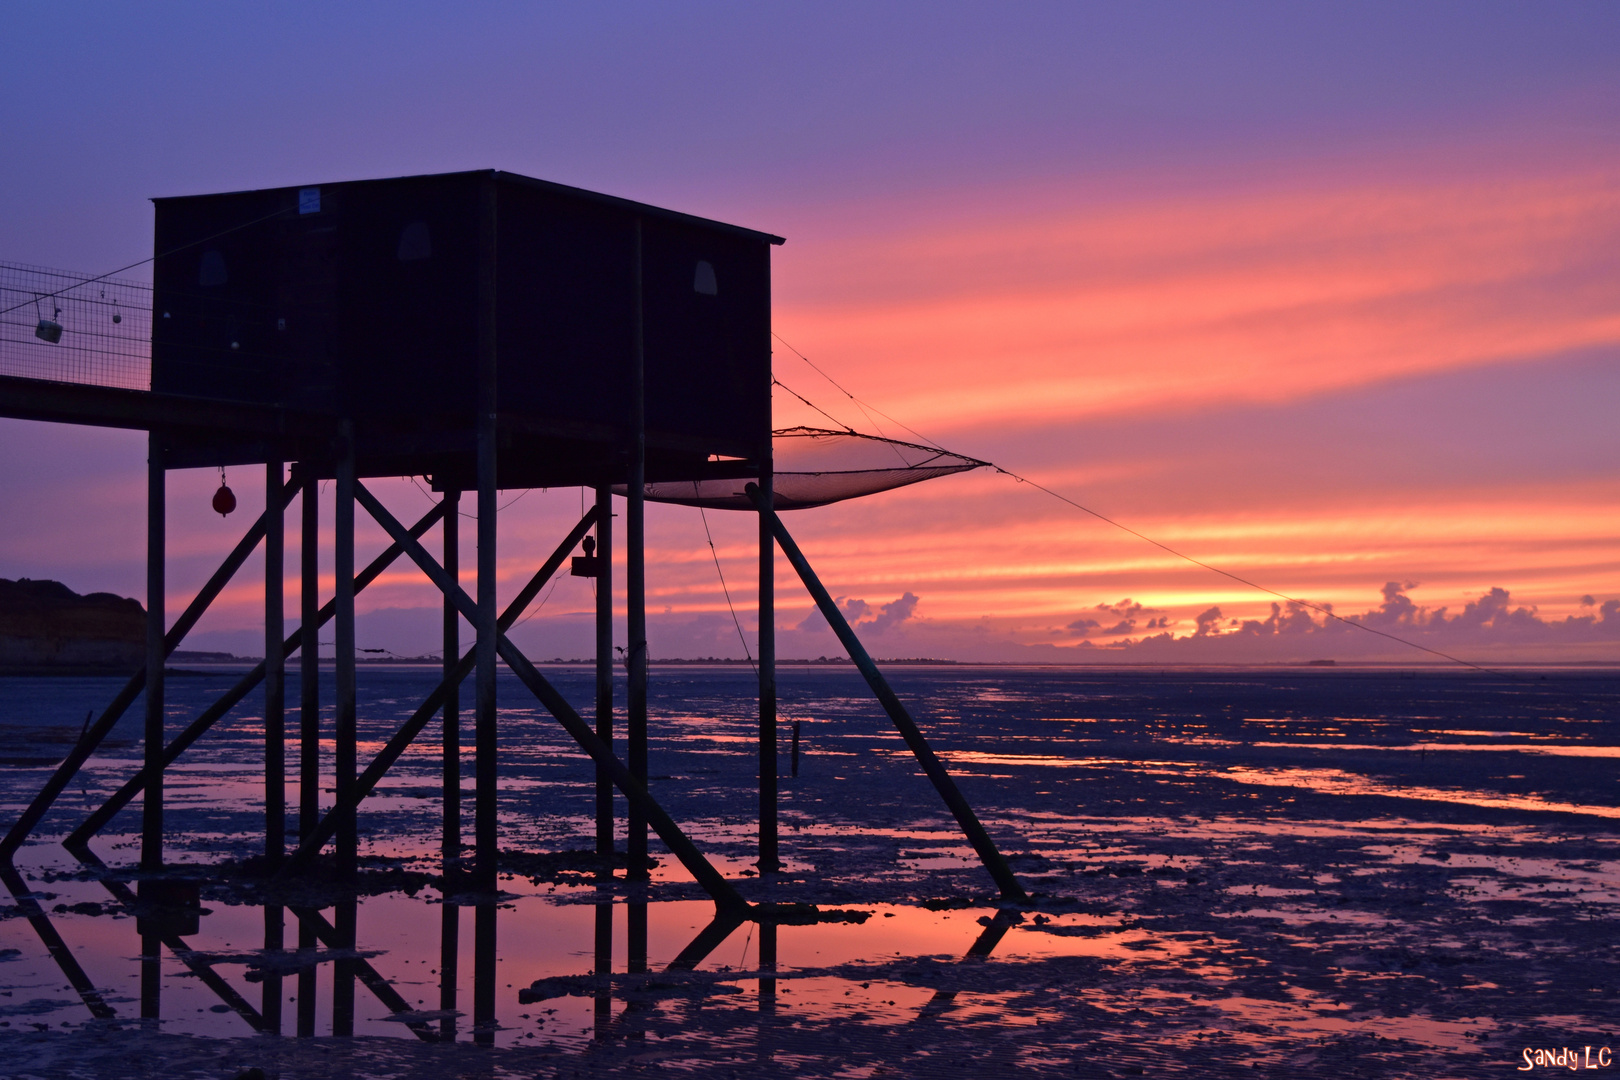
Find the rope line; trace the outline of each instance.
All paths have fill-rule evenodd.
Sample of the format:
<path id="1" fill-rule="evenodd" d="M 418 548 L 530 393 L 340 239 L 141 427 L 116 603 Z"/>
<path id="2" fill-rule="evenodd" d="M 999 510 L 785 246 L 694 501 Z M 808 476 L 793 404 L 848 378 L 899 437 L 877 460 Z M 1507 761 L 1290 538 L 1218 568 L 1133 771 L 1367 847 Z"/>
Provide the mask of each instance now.
<path id="1" fill-rule="evenodd" d="M 758 669 L 749 649 L 747 641 L 727 586 L 706 516 L 704 508 L 700 505 L 698 507 L 708 543 L 719 580 L 739 638 L 745 653 L 745 657 L 757 676 Z M 698 485 L 694 482 L 695 490 Z"/>
<path id="2" fill-rule="evenodd" d="M 1504 678 L 1521 678 L 1517 674 L 1488 667 L 1340 615 L 1323 605 L 1292 596 L 1191 556 L 1061 494 L 999 465 L 987 462 L 996 472 L 1022 484 L 1026 484 L 1062 502 L 1178 558 L 1255 590 L 1319 613 L 1330 619 L 1474 670 Z M 860 408 L 860 400 L 802 353 L 773 332 L 773 336 Z M 944 451 L 944 447 L 873 406 L 873 410 L 934 448 Z M 783 384 L 773 376 L 773 381 L 798 399 L 824 415 L 829 415 Z"/>
<path id="3" fill-rule="evenodd" d="M 773 373 L 772 380 L 773 385 L 779 386 L 801 402 L 828 419 L 850 434 L 858 434 L 854 428 L 833 416 L 812 403 L 782 382 Z"/>
<path id="4" fill-rule="evenodd" d="M 847 397 L 848 397 L 860 407 L 861 401 L 801 352 L 773 331 L 773 336 L 832 385 Z M 871 406 L 874 412 L 915 436 L 919 439 L 936 449 L 947 452 L 943 446 L 921 434 L 914 429 L 879 410 L 875 406 Z M 795 398 L 800 396 L 794 393 Z M 813 404 L 811 408 L 817 408 Z"/>

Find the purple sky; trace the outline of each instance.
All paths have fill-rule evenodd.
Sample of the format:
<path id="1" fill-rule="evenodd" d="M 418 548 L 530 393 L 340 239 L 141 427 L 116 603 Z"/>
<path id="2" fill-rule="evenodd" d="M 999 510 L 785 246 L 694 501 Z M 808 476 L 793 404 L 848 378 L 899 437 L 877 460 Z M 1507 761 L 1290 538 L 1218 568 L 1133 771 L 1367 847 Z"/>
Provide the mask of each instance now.
<path id="1" fill-rule="evenodd" d="M 150 197 L 490 166 L 610 192 L 787 235 L 775 258 L 778 332 L 874 406 L 964 452 L 997 460 L 1208 560 L 1348 613 L 1381 612 L 1392 580 L 1432 614 L 1406 628 L 1493 659 L 1611 659 L 1620 632 L 1597 616 L 1604 599 L 1620 595 L 1614 422 L 1620 305 L 1620 8 L 1610 3 L 1474 3 L 869 5 L 17 4 L 8 9 L 0 260 L 102 273 L 150 253 Z M 1259 657 L 1355 647 L 1266 625 L 1271 598 L 1179 565 L 998 477 L 957 478 L 796 520 L 836 593 L 869 606 L 874 653 L 1016 659 Z M 140 593 L 141 437 L 5 421 L 0 427 L 8 526 L 0 540 L 0 577 L 56 577 L 79 589 Z M 654 520 L 654 655 L 738 651 L 697 519 L 663 510 Z M 216 479 L 199 473 L 173 479 L 175 600 L 202 578 L 246 519 L 210 520 L 205 501 Z M 432 647 L 427 594 L 401 580 L 371 600 L 373 644 L 404 650 Z M 544 555 L 578 496 L 539 493 L 511 510 L 510 576 Z M 524 629 L 537 652 L 584 655 L 584 597 L 570 581 Z M 252 648 L 252 590 L 246 577 L 192 643 Z M 1146 626 L 1108 636 L 1095 611 L 1129 597 L 1165 614 L 1173 642 L 1144 642 Z M 733 594 L 750 603 L 747 522 L 711 519 Z M 784 655 L 832 651 L 797 593 L 784 597 Z M 867 429 L 867 418 L 789 353 L 775 365 L 783 379 Z M 1535 614 L 1466 628 L 1448 620 L 1495 587 Z M 1226 642 L 1196 631 L 1209 608 L 1221 607 Z M 257 505 L 258 477 L 232 477 L 247 511 Z M 418 495 L 397 484 L 383 494 L 404 513 Z"/>

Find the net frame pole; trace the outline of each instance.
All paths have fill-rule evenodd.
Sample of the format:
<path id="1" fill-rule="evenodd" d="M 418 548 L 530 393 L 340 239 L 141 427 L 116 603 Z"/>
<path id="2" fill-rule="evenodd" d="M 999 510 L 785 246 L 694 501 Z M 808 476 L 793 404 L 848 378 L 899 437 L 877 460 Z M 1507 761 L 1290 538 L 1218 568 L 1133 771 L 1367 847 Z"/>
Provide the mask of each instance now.
<path id="1" fill-rule="evenodd" d="M 758 486 L 750 483 L 745 490 L 771 522 L 775 538 L 805 586 L 935 788 L 954 816 L 1006 901 L 1025 903 L 1029 898 L 1003 856 L 897 696 L 887 682 L 780 519 L 762 499 Z"/>
<path id="2" fill-rule="evenodd" d="M 496 928 L 494 898 L 497 891 L 498 853 L 498 778 L 497 647 L 499 639 L 497 600 L 497 404 L 497 269 L 498 203 L 494 180 L 491 176 L 483 181 L 479 194 L 479 242 L 476 289 L 477 406 L 476 435 L 477 523 L 476 683 L 475 740 L 475 886 L 489 898 L 475 910 L 474 926 L 473 1033 L 479 1045 L 494 1045 L 496 1014 Z"/>
<path id="3" fill-rule="evenodd" d="M 284 464 L 278 459 L 267 462 L 265 471 L 266 517 L 264 602 L 265 854 L 268 868 L 273 871 L 284 854 L 286 825 L 285 742 L 284 572 L 285 510 L 278 497 L 284 483 Z"/>
<path id="4" fill-rule="evenodd" d="M 141 668 L 130 678 L 97 720 L 84 734 L 0 842 L 0 865 L 10 865 L 15 854 L 89 757 L 102 742 L 145 688 L 147 668 L 144 659 Z M 263 536 L 265 520 L 262 515 L 247 532 L 179 617 L 164 639 L 165 656 L 173 652 L 252 553 Z M 289 501 L 294 491 L 289 487 L 283 491 L 283 502 Z"/>
<path id="5" fill-rule="evenodd" d="M 266 462 L 265 475 L 266 523 L 264 593 L 265 791 L 265 852 L 267 868 L 273 871 L 284 855 L 286 836 L 285 660 L 283 649 L 285 615 L 284 606 L 285 508 L 278 497 L 284 484 L 284 462 L 278 459 Z M 265 1031 L 281 1034 L 283 1012 L 282 975 L 267 971 L 261 989 L 260 1013 Z M 264 949 L 269 952 L 283 949 L 286 924 L 282 907 L 268 904 L 264 907 Z"/>

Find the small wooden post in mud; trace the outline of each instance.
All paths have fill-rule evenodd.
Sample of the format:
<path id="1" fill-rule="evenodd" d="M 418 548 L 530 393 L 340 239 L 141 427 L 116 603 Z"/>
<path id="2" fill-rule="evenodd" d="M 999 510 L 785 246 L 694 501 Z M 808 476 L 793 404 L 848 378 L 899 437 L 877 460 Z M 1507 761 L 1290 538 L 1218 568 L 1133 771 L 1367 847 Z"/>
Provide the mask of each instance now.
<path id="1" fill-rule="evenodd" d="M 336 802 L 340 813 L 336 838 L 337 870 L 341 878 L 348 879 L 356 872 L 358 838 L 356 818 L 350 796 L 357 774 L 357 693 L 354 571 L 355 507 L 355 466 L 352 430 L 345 423 L 337 461 L 335 491 L 334 532 L 335 613 L 334 628 L 334 675 L 336 694 L 334 725 L 334 754 Z"/>

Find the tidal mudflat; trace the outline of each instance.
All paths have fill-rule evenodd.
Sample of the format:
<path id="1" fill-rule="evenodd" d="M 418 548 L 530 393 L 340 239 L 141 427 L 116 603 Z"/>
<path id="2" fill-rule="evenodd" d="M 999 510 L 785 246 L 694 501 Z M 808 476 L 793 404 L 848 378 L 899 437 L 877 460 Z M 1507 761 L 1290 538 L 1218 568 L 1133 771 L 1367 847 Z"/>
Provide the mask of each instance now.
<path id="1" fill-rule="evenodd" d="M 662 849 L 650 887 L 603 880 L 592 857 L 592 768 L 516 681 L 502 680 L 503 891 L 496 904 L 447 903 L 439 858 L 439 742 L 431 727 L 364 807 L 355 950 L 300 943 L 292 896 L 264 894 L 251 875 L 262 827 L 262 744 L 251 698 L 171 770 L 169 860 L 204 877 L 197 923 L 143 966 L 137 922 L 117 898 L 135 863 L 138 802 L 92 844 L 104 873 L 55 844 L 139 764 L 137 706 L 17 860 L 31 904 L 0 896 L 0 1074 L 19 1077 L 235 1077 L 245 1067 L 283 1078 L 632 1075 L 907 1077 L 1200 1075 L 1499 1076 L 1525 1069 L 1524 1049 L 1610 1048 L 1608 1071 L 1620 1075 L 1620 677 L 1605 671 L 1521 671 L 1500 675 L 1391 669 L 1097 670 L 955 666 L 894 668 L 889 675 L 1036 900 L 1022 911 L 998 909 L 992 884 L 859 678 L 847 667 L 783 668 L 782 874 L 754 873 L 755 760 L 746 666 L 655 668 L 651 760 L 654 794 L 749 898 L 818 905 L 821 921 L 777 927 L 775 967 L 762 966 L 760 926 L 707 929 L 714 907 Z M 92 679 L 0 679 L 0 817 L 13 818 L 118 683 Z M 362 668 L 362 763 L 432 688 L 434 671 Z M 171 681 L 168 705 L 177 728 L 236 678 L 223 668 Z M 476 941 L 494 924 L 496 1024 L 472 1031 Z M 332 1037 L 333 970 L 357 971 L 353 1038 Z M 95 1009 L 53 958 L 42 930 L 59 934 L 101 1005 Z M 578 705 L 590 702 L 590 671 L 560 664 L 547 672 Z M 798 719 L 803 750 L 798 778 L 788 777 L 787 726 Z M 254 1032 L 274 997 L 282 1036 Z M 283 948 L 265 949 L 267 914 L 285 926 Z M 316 1034 L 296 1038 L 301 1008 Z M 160 1019 L 141 1021 L 144 991 Z"/>

